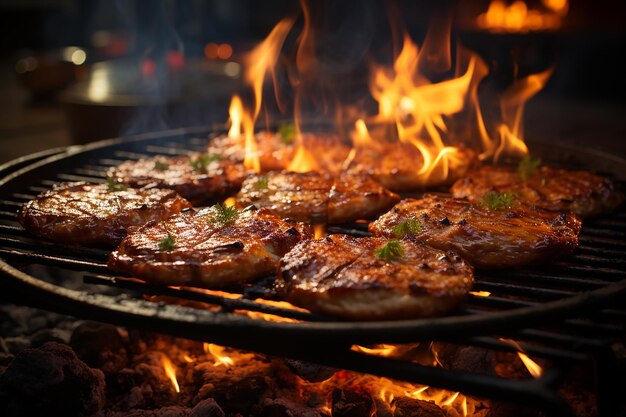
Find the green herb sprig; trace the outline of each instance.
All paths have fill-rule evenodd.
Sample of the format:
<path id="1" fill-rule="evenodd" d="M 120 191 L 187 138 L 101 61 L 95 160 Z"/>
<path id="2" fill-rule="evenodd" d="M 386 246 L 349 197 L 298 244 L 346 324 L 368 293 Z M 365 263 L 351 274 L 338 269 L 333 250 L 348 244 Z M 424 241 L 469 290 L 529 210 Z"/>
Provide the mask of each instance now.
<path id="1" fill-rule="evenodd" d="M 518 204 L 517 195 L 513 193 L 507 193 L 487 192 L 480 201 L 480 204 L 492 210 L 502 210 L 510 208 Z"/>
<path id="2" fill-rule="evenodd" d="M 154 168 L 159 171 L 164 171 L 168 169 L 169 169 L 169 164 L 165 163 L 166 162 L 159 161 L 157 160 L 154 165 Z"/>
<path id="3" fill-rule="evenodd" d="M 117 182 L 115 179 L 111 178 L 107 178 L 107 182 L 108 190 L 111 191 L 126 191 L 128 188 L 125 184 Z"/>
<path id="4" fill-rule="evenodd" d="M 189 162 L 192 168 L 198 170 L 202 170 L 206 169 L 208 165 L 215 161 L 221 160 L 221 156 L 218 154 L 202 154 L 195 157 L 190 158 Z"/>
<path id="5" fill-rule="evenodd" d="M 393 227 L 393 234 L 397 237 L 401 237 L 407 235 L 414 235 L 420 233 L 423 229 L 422 223 L 419 219 L 415 218 L 410 218 L 398 224 Z"/>
<path id="6" fill-rule="evenodd" d="M 268 187 L 269 179 L 267 175 L 262 175 L 258 177 L 257 178 L 254 184 L 254 188 L 258 190 L 265 189 L 269 188 Z"/>
<path id="7" fill-rule="evenodd" d="M 176 248 L 176 243 L 175 239 L 172 235 L 168 233 L 168 236 L 163 239 L 159 241 L 158 245 L 160 250 L 163 251 L 170 251 Z"/>
<path id="8" fill-rule="evenodd" d="M 401 242 L 398 240 L 391 240 L 383 246 L 379 248 L 375 249 L 374 253 L 376 257 L 383 260 L 390 261 L 400 258 L 404 255 L 404 249 Z"/>
<path id="9" fill-rule="evenodd" d="M 286 144 L 292 144 L 295 138 L 295 125 L 293 124 L 284 124 L 279 126 L 278 131 L 278 132 L 281 136 L 281 141 Z"/>
<path id="10" fill-rule="evenodd" d="M 216 213 L 210 220 L 211 223 L 215 223 L 228 224 L 233 222 L 239 215 L 239 211 L 234 207 L 224 205 L 219 203 L 213 206 Z"/>
<path id="11" fill-rule="evenodd" d="M 529 155 L 525 155 L 518 165 L 518 172 L 522 180 L 526 180 L 532 177 L 542 163 L 541 158 L 533 158 Z"/>

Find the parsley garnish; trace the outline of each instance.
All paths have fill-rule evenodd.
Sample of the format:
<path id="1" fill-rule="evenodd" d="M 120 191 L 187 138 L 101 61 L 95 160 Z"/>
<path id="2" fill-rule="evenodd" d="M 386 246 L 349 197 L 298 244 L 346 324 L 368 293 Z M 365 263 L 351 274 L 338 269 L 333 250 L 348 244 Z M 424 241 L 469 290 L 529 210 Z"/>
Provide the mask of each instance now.
<path id="1" fill-rule="evenodd" d="M 292 144 L 294 140 L 295 136 L 295 125 L 293 124 L 284 124 L 279 126 L 278 131 L 281 136 L 281 141 L 286 144 Z"/>
<path id="2" fill-rule="evenodd" d="M 165 251 L 169 251 L 173 250 L 176 246 L 175 238 L 170 234 L 168 232 L 168 236 L 163 239 L 159 241 L 158 245 L 160 250 Z"/>
<path id="3" fill-rule="evenodd" d="M 379 248 L 375 249 L 374 253 L 376 257 L 387 261 L 391 261 L 398 258 L 402 257 L 404 254 L 404 248 L 399 240 L 391 240 L 383 246 Z"/>
<path id="4" fill-rule="evenodd" d="M 493 210 L 501 210 L 510 208 L 515 205 L 517 205 L 517 195 L 513 193 L 507 193 L 487 192 L 483 197 L 480 202 L 480 204 L 489 208 Z"/>
<path id="5" fill-rule="evenodd" d="M 128 187 L 124 184 L 122 183 L 118 183 L 115 179 L 111 178 L 107 178 L 107 183 L 109 191 L 126 191 Z"/>
<path id="6" fill-rule="evenodd" d="M 268 187 L 268 180 L 269 180 L 267 175 L 261 175 L 263 176 L 259 176 L 254 184 L 254 188 L 258 190 L 263 189 L 267 189 Z"/>
<path id="7" fill-rule="evenodd" d="M 416 218 L 411 218 L 398 224 L 393 227 L 393 234 L 397 237 L 401 237 L 405 235 L 412 235 L 420 233 L 423 229 L 420 220 Z"/>
<path id="8" fill-rule="evenodd" d="M 236 219 L 239 214 L 239 212 L 235 207 L 223 205 L 219 203 L 213 206 L 216 212 L 215 216 L 209 221 L 212 223 L 219 223 L 226 224 L 230 223 Z"/>
<path id="9" fill-rule="evenodd" d="M 168 169 L 169 168 L 169 164 L 166 163 L 161 161 L 156 161 L 154 165 L 154 168 L 159 171 L 164 171 Z"/>
<path id="10" fill-rule="evenodd" d="M 532 177 L 538 168 L 541 164 L 541 158 L 534 159 L 529 155 L 525 155 L 518 165 L 518 172 L 520 176 L 524 181 Z"/>
<path id="11" fill-rule="evenodd" d="M 221 160 L 221 156 L 218 154 L 202 154 L 194 158 L 190 158 L 189 162 L 192 167 L 197 170 L 201 170 L 205 169 L 210 164 L 215 161 Z"/>

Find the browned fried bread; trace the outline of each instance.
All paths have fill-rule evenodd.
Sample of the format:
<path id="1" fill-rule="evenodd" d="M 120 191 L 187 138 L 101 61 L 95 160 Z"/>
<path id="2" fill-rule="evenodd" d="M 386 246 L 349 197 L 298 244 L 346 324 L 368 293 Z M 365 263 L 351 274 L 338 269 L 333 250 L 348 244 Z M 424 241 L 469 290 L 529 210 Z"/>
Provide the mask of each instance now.
<path id="1" fill-rule="evenodd" d="M 286 219 L 298 221 L 326 222 L 330 224 L 342 223 L 357 219 L 370 218 L 386 210 L 399 200 L 399 196 L 389 191 L 367 176 L 361 176 L 342 174 L 338 177 L 318 172 L 298 173 L 284 171 L 268 173 L 262 176 L 249 177 L 244 183 L 237 199 L 242 206 L 253 204 L 257 206 L 270 208 Z"/>
<path id="2" fill-rule="evenodd" d="M 269 210 L 250 207 L 242 211 L 217 205 L 206 209 L 184 212 L 165 221 L 147 224 L 127 236 L 109 258 L 109 267 L 117 271 L 159 284 L 194 286 L 208 288 L 218 288 L 245 283 L 275 271 L 281 256 L 300 240 L 308 236 L 308 231 L 300 225 L 287 224 Z"/>
<path id="3" fill-rule="evenodd" d="M 423 189 L 444 184 L 449 184 L 466 174 L 469 168 L 476 163 L 476 153 L 467 147 L 459 147 L 445 155 L 447 163 L 438 162 L 433 170 L 424 169 L 424 159 L 420 150 L 410 143 L 377 143 L 368 148 L 355 149 L 353 158 L 347 165 L 347 171 L 357 174 L 366 174 L 370 175 L 388 189 L 397 192 Z"/>
<path id="4" fill-rule="evenodd" d="M 375 235 L 396 238 L 409 235 L 433 247 L 443 250 L 454 250 L 476 268 L 505 268 L 550 261 L 572 253 L 578 245 L 578 237 L 581 227 L 581 221 L 576 215 L 565 213 L 558 213 L 534 209 L 517 203 L 513 199 L 510 207 L 493 207 L 460 199 L 426 195 L 423 199 L 405 199 L 377 220 L 369 225 L 369 230 Z"/>
<path id="5" fill-rule="evenodd" d="M 70 183 L 59 185 L 52 190 L 42 193 L 35 199 L 25 203 L 18 215 L 18 219 L 25 229 L 34 235 L 61 242 L 83 244 L 101 244 L 116 245 L 127 233 L 127 229 L 134 226 L 140 226 L 150 221 L 163 220 L 191 205 L 174 191 L 163 189 L 133 189 L 115 184 L 108 185 L 104 184 Z"/>
<path id="6" fill-rule="evenodd" d="M 109 170 L 108 177 L 134 188 L 149 187 L 168 188 L 176 191 L 182 196 L 195 204 L 217 199 L 237 191 L 240 187 L 245 175 L 244 167 L 240 163 L 223 158 L 219 155 L 213 154 L 195 154 L 188 156 L 180 156 L 170 157 L 160 156 L 134 161 L 127 161 Z"/>
<path id="7" fill-rule="evenodd" d="M 278 133 L 268 132 L 260 132 L 255 135 L 257 149 L 256 154 L 259 160 L 261 172 L 280 171 L 288 168 L 296 153 L 296 148 L 292 131 L 289 136 L 283 131 Z M 349 148 L 335 135 L 327 133 L 304 133 L 301 138 L 310 153 L 315 156 L 319 171 L 328 172 L 338 172 L 349 153 Z M 233 139 L 226 136 L 220 136 L 211 140 L 208 147 L 208 154 L 218 154 L 227 159 L 243 162 L 245 157 L 245 139 Z"/>
<path id="8" fill-rule="evenodd" d="M 536 207 L 554 211 L 570 211 L 584 218 L 588 218 L 612 211 L 624 201 L 624 196 L 609 179 L 598 176 L 586 171 L 572 171 L 542 166 L 537 169 L 525 179 L 515 167 L 501 166 L 484 166 L 468 173 L 466 177 L 459 180 L 452 186 L 451 191 L 454 197 L 467 198 L 474 201 L 479 200 L 488 192 L 509 193 L 514 193 L 519 200 Z"/>
<path id="9" fill-rule="evenodd" d="M 322 239 L 301 242 L 282 258 L 276 288 L 285 299 L 295 305 L 328 315 L 354 320 L 405 319 L 441 315 L 451 310 L 462 300 L 473 284 L 473 269 L 454 253 L 447 253 L 427 246 L 410 238 L 392 241 L 379 237 L 356 238 L 346 235 L 332 235 Z"/>

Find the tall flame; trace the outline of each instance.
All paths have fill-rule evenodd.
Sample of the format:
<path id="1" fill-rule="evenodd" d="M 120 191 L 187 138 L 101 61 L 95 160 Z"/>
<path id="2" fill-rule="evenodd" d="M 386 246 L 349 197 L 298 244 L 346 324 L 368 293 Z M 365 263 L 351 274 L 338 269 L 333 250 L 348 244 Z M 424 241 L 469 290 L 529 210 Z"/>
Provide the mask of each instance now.
<path id="1" fill-rule="evenodd" d="M 435 83 L 430 82 L 426 76 L 420 72 L 420 61 L 431 62 L 435 68 L 445 69 L 449 67 L 449 58 L 423 57 L 426 53 L 433 55 L 435 50 L 430 44 L 442 45 L 442 40 L 449 42 L 449 32 L 435 31 L 431 25 L 426 37 L 426 41 L 421 51 L 408 34 L 404 35 L 402 50 L 394 61 L 393 72 L 384 67 L 375 67 L 370 87 L 372 96 L 377 100 L 379 108 L 374 123 L 395 123 L 398 140 L 412 145 L 419 151 L 422 161 L 415 161 L 418 167 L 417 176 L 422 185 L 440 183 L 448 177 L 450 168 L 463 162 L 458 148 L 447 145 L 445 140 L 448 130 L 444 117 L 451 116 L 461 111 L 465 106 L 471 86 L 475 84 L 476 70 L 478 59 L 472 56 L 468 61 L 464 73 L 456 77 Z M 355 124 L 354 147 L 365 146 L 372 147 L 367 127 L 361 119 Z M 447 55 L 449 50 L 443 49 L 442 54 Z"/>
<path id="2" fill-rule="evenodd" d="M 243 103 L 238 95 L 233 95 L 229 109 L 230 129 L 229 127 L 228 137 L 235 140 L 239 140 L 241 135 L 241 127 L 244 109 L 243 108 Z"/>
<path id="3" fill-rule="evenodd" d="M 502 123 L 498 129 L 499 144 L 495 150 L 494 157 L 496 163 L 502 155 L 518 157 L 528 153 L 528 149 L 523 138 L 523 116 L 524 106 L 527 101 L 543 89 L 553 72 L 553 67 L 543 72 L 530 75 L 517 81 L 506 90 L 503 94 L 500 102 L 502 117 Z"/>
<path id="4" fill-rule="evenodd" d="M 230 356 L 224 354 L 225 348 L 221 346 L 209 343 L 204 343 L 203 348 L 206 353 L 213 357 L 214 361 L 214 366 L 222 366 L 229 367 L 235 364 L 233 360 Z"/>
<path id="5" fill-rule="evenodd" d="M 171 361 L 167 356 L 163 355 L 162 360 L 162 365 L 164 369 L 166 375 L 170 380 L 173 387 L 178 394 L 180 389 L 176 376 L 176 372 L 174 366 Z"/>

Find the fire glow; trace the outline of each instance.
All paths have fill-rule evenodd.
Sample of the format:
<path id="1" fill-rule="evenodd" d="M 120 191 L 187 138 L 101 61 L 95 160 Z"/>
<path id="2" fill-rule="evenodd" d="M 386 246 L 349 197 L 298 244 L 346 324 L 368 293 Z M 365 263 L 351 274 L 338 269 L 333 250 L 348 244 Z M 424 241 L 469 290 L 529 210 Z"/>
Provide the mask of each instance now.
<path id="1" fill-rule="evenodd" d="M 492 0 L 486 11 L 478 16 L 477 23 L 479 27 L 495 32 L 524 32 L 544 30 L 554 30 L 561 27 L 563 18 L 566 16 L 569 9 L 569 4 L 568 0 L 542 0 L 543 10 L 529 8 L 525 1 L 517 0 L 509 4 L 502 0 Z"/>
<path id="2" fill-rule="evenodd" d="M 509 158 L 520 158 L 528 153 L 523 136 L 523 110 L 525 103 L 543 88 L 553 72 L 553 68 L 521 78 L 503 92 L 500 99 L 500 121 L 488 123 L 484 120 L 477 93 L 479 84 L 489 73 L 488 66 L 480 57 L 459 45 L 454 75 L 434 82 L 428 74 L 448 74 L 452 69 L 450 22 L 436 22 L 430 26 L 421 48 L 406 32 L 402 39 L 402 48 L 393 61 L 393 65 L 372 64 L 369 90 L 378 107 L 377 114 L 368 114 L 361 110 L 343 108 L 341 114 L 359 114 L 353 121 L 336 116 L 342 125 L 349 128 L 352 148 L 341 167 L 346 172 L 364 167 L 378 176 L 395 177 L 400 165 L 405 166 L 403 189 L 419 189 L 448 183 L 462 175 L 479 159 L 497 161 Z M 246 56 L 245 81 L 252 91 L 253 101 L 249 106 L 238 96 L 234 96 L 230 108 L 230 129 L 227 135 L 245 150 L 244 166 L 250 171 L 257 173 L 264 171 L 259 156 L 259 141 L 270 140 L 271 136 L 255 134 L 255 126 L 264 105 L 263 88 L 266 78 L 271 78 L 278 107 L 285 111 L 277 78 L 276 66 L 284 57 L 280 51 L 295 23 L 287 18 L 280 21 L 264 41 Z M 315 38 L 306 4 L 302 1 L 304 24 L 298 40 L 294 74 L 288 74 L 294 89 L 294 134 L 289 161 L 284 165 L 287 170 L 296 172 L 323 171 L 325 152 L 332 152 L 327 145 L 322 155 L 308 143 L 303 132 L 302 115 L 304 87 L 316 75 Z M 451 121 L 465 113 L 474 114 L 477 127 L 465 130 L 461 138 L 451 130 Z M 548 7 L 555 13 L 565 13 L 568 6 L 553 0 Z M 463 145 L 478 139 L 481 150 Z"/>
<path id="3" fill-rule="evenodd" d="M 508 344 L 512 346 L 517 350 L 517 354 L 520 359 L 526 367 L 530 374 L 535 378 L 540 378 L 543 373 L 543 369 L 525 353 L 523 348 L 514 340 L 501 338 L 501 341 Z"/>

